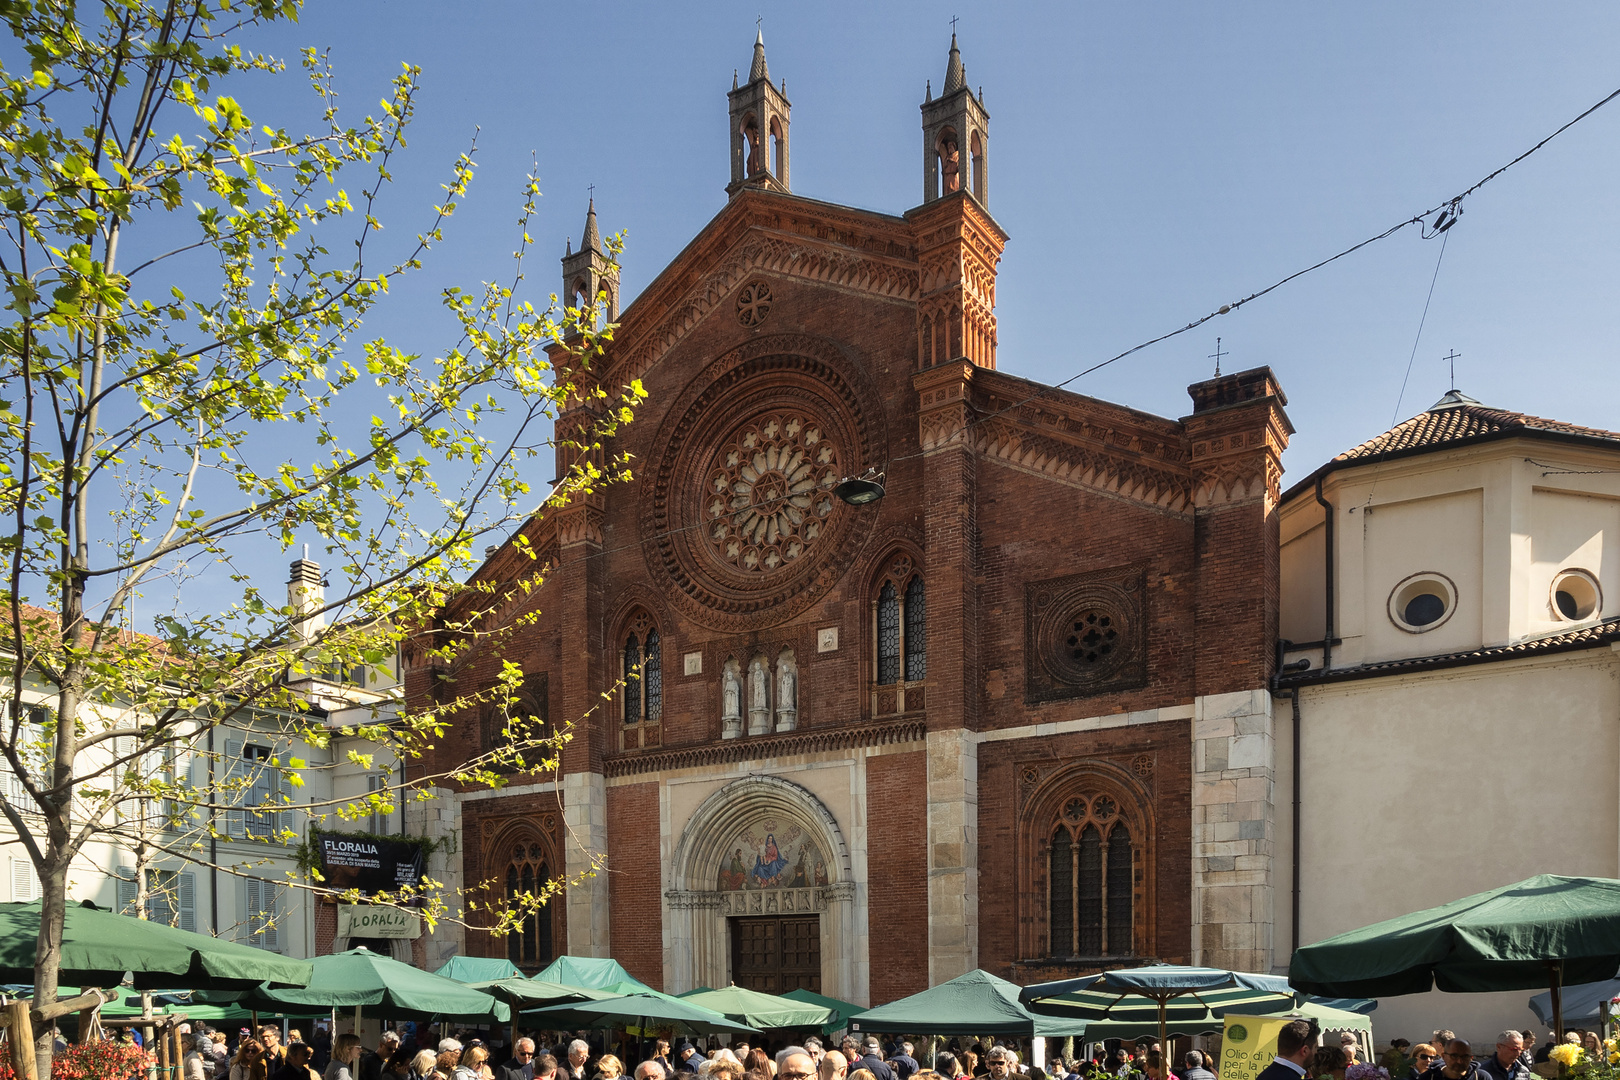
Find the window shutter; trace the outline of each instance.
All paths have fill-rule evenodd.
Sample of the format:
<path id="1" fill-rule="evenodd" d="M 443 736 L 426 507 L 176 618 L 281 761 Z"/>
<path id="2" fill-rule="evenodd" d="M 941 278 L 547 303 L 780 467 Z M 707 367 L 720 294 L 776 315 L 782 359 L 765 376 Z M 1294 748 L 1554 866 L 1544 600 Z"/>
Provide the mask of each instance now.
<path id="1" fill-rule="evenodd" d="M 239 740 L 231 740 L 226 743 L 225 779 L 230 782 L 229 788 L 219 793 L 224 797 L 217 800 L 238 806 L 245 798 L 245 792 L 237 788 L 244 776 L 242 757 L 243 743 Z M 225 832 L 229 837 L 240 839 L 246 836 L 246 818 L 243 811 L 233 809 L 225 812 Z"/>
<path id="2" fill-rule="evenodd" d="M 195 874 L 190 872 L 179 873 L 178 894 L 179 929 L 191 932 L 196 932 L 195 903 Z"/>
<path id="3" fill-rule="evenodd" d="M 137 915 L 138 890 L 133 868 L 121 865 L 117 870 L 116 899 L 117 908 L 120 914 L 129 915 Z"/>
<path id="4" fill-rule="evenodd" d="M 242 931 L 245 935 L 245 943 L 256 946 L 260 943 L 254 932 L 258 913 L 261 909 L 260 898 L 260 879 L 249 877 L 242 880 L 243 896 L 241 923 Z"/>
<path id="5" fill-rule="evenodd" d="M 260 884 L 261 898 L 264 904 L 265 918 L 261 923 L 262 929 L 260 936 L 262 947 L 268 951 L 279 952 L 279 928 L 277 924 L 276 895 L 276 886 L 267 880 Z"/>
<path id="6" fill-rule="evenodd" d="M 13 902 L 30 902 L 39 898 L 38 880 L 33 865 L 27 858 L 12 858 L 10 862 L 12 898 Z"/>

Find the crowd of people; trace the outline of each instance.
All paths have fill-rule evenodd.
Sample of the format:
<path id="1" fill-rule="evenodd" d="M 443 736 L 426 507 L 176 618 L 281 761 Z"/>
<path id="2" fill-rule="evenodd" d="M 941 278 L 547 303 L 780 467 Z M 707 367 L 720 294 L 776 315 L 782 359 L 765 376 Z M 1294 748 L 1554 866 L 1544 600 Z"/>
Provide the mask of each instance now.
<path id="1" fill-rule="evenodd" d="M 583 1032 L 551 1038 L 539 1032 L 521 1037 L 508 1049 L 501 1032 L 454 1031 L 410 1024 L 384 1030 L 372 1047 L 353 1034 L 331 1036 L 321 1020 L 307 1042 L 300 1031 L 266 1024 L 254 1032 L 242 1027 L 234 1040 L 200 1023 L 183 1030 L 183 1080 L 1026 1080 L 1218 1080 L 1218 1061 L 1194 1048 L 1174 1062 L 1150 1038 L 1108 1049 L 1096 1044 L 1084 1055 L 1053 1054 L 1044 1069 L 1020 1055 L 1020 1041 L 943 1040 L 928 1045 L 930 1067 L 920 1065 L 913 1041 L 847 1036 L 833 1049 L 814 1036 L 788 1045 L 758 1046 L 741 1039 L 707 1049 L 688 1041 L 619 1039 L 592 1045 Z M 1476 1055 L 1472 1046 L 1449 1030 L 1437 1030 L 1426 1043 L 1396 1039 L 1377 1062 L 1368 1062 L 1355 1035 L 1347 1032 L 1323 1040 L 1315 1021 L 1299 1020 L 1280 1029 L 1276 1058 L 1258 1080 L 1361 1080 L 1349 1071 L 1362 1064 L 1383 1068 L 1390 1080 L 1529 1080 L 1535 1065 L 1548 1059 L 1553 1043 L 1539 1043 L 1531 1030 L 1501 1032 L 1491 1053 Z M 1595 1055 L 1602 1045 L 1597 1033 L 1576 1030 L 1564 1038 Z M 1050 1041 L 1050 1049 L 1076 1045 Z"/>

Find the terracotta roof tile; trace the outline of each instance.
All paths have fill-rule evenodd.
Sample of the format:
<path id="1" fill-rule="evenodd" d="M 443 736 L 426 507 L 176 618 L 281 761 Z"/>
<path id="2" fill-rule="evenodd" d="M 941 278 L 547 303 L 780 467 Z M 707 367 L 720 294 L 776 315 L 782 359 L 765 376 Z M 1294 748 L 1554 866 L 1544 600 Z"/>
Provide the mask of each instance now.
<path id="1" fill-rule="evenodd" d="M 1335 457 L 1333 462 L 1348 462 L 1408 451 L 1436 448 L 1484 437 L 1505 437 L 1515 434 L 1551 434 L 1620 442 L 1620 433 L 1570 424 L 1468 402 L 1448 405 L 1443 398 L 1442 404 L 1410 419 L 1374 438 Z"/>
<path id="2" fill-rule="evenodd" d="M 1324 671 L 1320 669 L 1282 675 L 1276 682 L 1283 687 L 1324 682 L 1346 681 L 1416 671 L 1467 666 L 1475 664 L 1593 648 L 1620 642 L 1620 618 L 1613 618 L 1564 633 L 1529 639 L 1514 643 L 1446 654 L 1392 660 Z"/>

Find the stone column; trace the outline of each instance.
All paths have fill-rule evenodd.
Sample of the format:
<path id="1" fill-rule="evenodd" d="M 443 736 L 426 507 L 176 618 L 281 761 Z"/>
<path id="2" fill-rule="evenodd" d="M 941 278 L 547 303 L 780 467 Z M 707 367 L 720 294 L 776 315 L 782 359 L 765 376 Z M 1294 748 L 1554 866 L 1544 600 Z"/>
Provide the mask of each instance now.
<path id="1" fill-rule="evenodd" d="M 421 801 L 407 800 L 404 805 L 406 833 L 444 842 L 443 846 L 436 850 L 427 867 L 428 876 L 443 883 L 442 896 L 453 899 L 462 895 L 465 884 L 464 857 L 460 844 L 462 834 L 459 792 L 432 786 L 427 791 L 428 798 Z M 427 970 L 435 970 L 454 956 L 466 953 L 466 930 L 447 920 L 425 940 Z"/>
<path id="2" fill-rule="evenodd" d="M 1267 973 L 1272 967 L 1275 915 L 1275 733 L 1271 693 L 1259 689 L 1197 698 L 1194 717 L 1192 964 Z"/>
<path id="3" fill-rule="evenodd" d="M 930 985 L 934 985 L 977 968 L 978 884 L 977 849 L 977 742 L 972 733 L 961 729 L 949 729 L 927 733 L 928 802 L 927 815 Z"/>
<path id="4" fill-rule="evenodd" d="M 928 945 L 930 984 L 937 984 L 978 967 L 976 744 L 974 734 L 979 694 L 976 493 L 976 457 L 968 437 L 974 365 L 960 359 L 918 373 L 912 378 L 919 402 L 919 441 L 924 451 L 924 487 L 930 494 L 925 519 L 929 670 L 926 682 L 927 770 Z"/>
<path id="5" fill-rule="evenodd" d="M 563 775 L 559 788 L 567 836 L 564 858 L 566 874 L 571 878 L 590 868 L 593 853 L 607 852 L 606 791 L 605 775 L 595 772 L 577 772 Z M 607 871 L 603 869 L 565 893 L 567 907 L 568 953 L 573 955 L 605 957 L 610 955 L 609 893 Z"/>

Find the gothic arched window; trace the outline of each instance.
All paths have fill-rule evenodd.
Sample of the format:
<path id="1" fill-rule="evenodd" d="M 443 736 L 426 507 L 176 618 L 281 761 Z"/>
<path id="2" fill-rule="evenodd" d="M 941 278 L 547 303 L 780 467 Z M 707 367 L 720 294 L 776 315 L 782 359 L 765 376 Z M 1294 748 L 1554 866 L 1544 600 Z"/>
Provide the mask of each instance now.
<path id="1" fill-rule="evenodd" d="M 549 675 L 544 673 L 526 675 L 522 687 L 509 702 L 493 701 L 486 707 L 483 717 L 483 752 L 493 755 L 489 765 L 495 772 L 514 773 L 533 770 L 554 753 L 556 748 L 543 743 L 553 737 L 549 722 Z"/>
<path id="2" fill-rule="evenodd" d="M 553 958 L 553 935 L 550 898 L 536 910 L 528 910 L 527 906 L 517 929 L 507 935 L 507 957 L 512 963 L 534 970 L 550 963 Z M 543 890 L 550 881 L 549 868 L 539 843 L 519 843 L 512 849 L 505 877 L 507 903 L 518 909 L 522 898 L 534 896 Z"/>
<path id="3" fill-rule="evenodd" d="M 873 609 L 873 708 L 875 714 L 882 715 L 920 710 L 923 706 L 923 681 L 926 676 L 926 613 L 923 577 L 916 569 L 910 555 L 900 554 L 890 559 L 879 582 Z"/>
<path id="4" fill-rule="evenodd" d="M 1047 852 L 1048 890 L 1048 952 L 1054 958 L 1093 958 L 1135 955 L 1135 941 L 1137 869 L 1145 855 L 1137 849 L 1129 824 L 1121 817 L 1118 804 L 1110 794 L 1068 798 L 1052 825 Z"/>
<path id="5" fill-rule="evenodd" d="M 640 614 L 632 620 L 624 642 L 620 675 L 623 680 L 621 691 L 622 749 L 631 749 L 661 745 L 662 681 L 660 633 L 648 615 Z"/>

